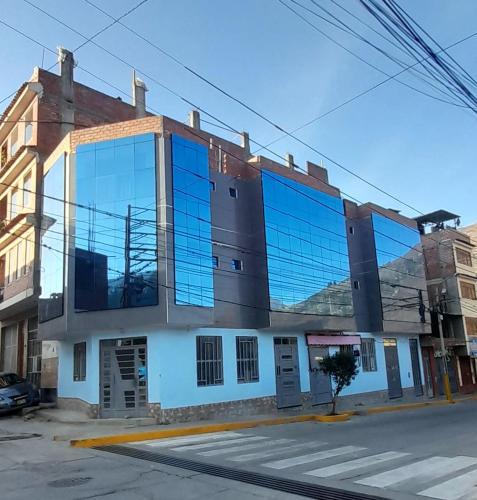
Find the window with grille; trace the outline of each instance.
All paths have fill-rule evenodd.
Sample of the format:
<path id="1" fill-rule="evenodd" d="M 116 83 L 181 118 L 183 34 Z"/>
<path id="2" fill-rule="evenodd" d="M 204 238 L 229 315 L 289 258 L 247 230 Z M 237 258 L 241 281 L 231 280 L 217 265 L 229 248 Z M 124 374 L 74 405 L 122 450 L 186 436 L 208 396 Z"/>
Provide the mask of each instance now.
<path id="1" fill-rule="evenodd" d="M 255 382 L 259 380 L 258 361 L 258 341 L 257 337 L 239 336 L 236 339 L 237 376 L 237 382 L 242 383 Z"/>
<path id="2" fill-rule="evenodd" d="M 457 248 L 456 249 L 456 258 L 458 263 L 468 266 L 472 266 L 472 258 L 471 253 L 461 249 Z"/>
<path id="3" fill-rule="evenodd" d="M 350 354 L 352 355 L 353 353 L 353 346 L 351 345 L 341 345 L 340 348 L 340 352 Z"/>
<path id="4" fill-rule="evenodd" d="M 223 384 L 223 364 L 222 341 L 222 337 L 218 336 L 197 336 L 196 341 L 197 377 L 197 382 L 198 386 L 220 385 Z"/>
<path id="5" fill-rule="evenodd" d="M 462 298 L 466 299 L 477 300 L 475 285 L 470 283 L 462 282 L 460 282 L 461 294 Z"/>
<path id="6" fill-rule="evenodd" d="M 361 356 L 362 368 L 363 372 L 370 372 L 377 371 L 377 367 L 375 345 L 375 339 L 362 339 L 361 344 Z"/>
<path id="7" fill-rule="evenodd" d="M 74 354 L 73 377 L 74 381 L 84 381 L 86 378 L 86 342 L 82 342 L 74 344 Z"/>

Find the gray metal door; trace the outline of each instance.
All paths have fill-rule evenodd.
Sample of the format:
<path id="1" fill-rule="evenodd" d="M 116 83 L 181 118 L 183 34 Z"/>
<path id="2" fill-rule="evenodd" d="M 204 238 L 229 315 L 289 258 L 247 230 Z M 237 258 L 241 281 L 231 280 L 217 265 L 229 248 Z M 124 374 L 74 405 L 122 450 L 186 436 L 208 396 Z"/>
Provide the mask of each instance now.
<path id="1" fill-rule="evenodd" d="M 383 339 L 384 343 L 385 360 L 386 366 L 388 386 L 388 392 L 389 398 L 397 398 L 402 397 L 402 387 L 401 382 L 399 362 L 396 339 L 389 339 Z"/>
<path id="2" fill-rule="evenodd" d="M 301 393 L 298 354 L 296 338 L 274 338 L 275 350 L 276 383 L 277 403 L 277 408 L 283 408 L 301 405 Z"/>
<path id="3" fill-rule="evenodd" d="M 105 341 L 101 341 L 101 401 L 100 408 L 102 417 L 142 417 L 148 415 L 147 392 L 147 370 L 146 347 L 145 343 L 134 343 L 135 339 Z"/>
<path id="4" fill-rule="evenodd" d="M 329 354 L 329 348 L 325 347 L 309 346 L 310 383 L 311 399 L 312 405 L 324 404 L 332 401 L 332 389 L 330 376 L 323 373 L 320 369 L 320 363 L 323 358 Z"/>
<path id="5" fill-rule="evenodd" d="M 423 387 L 421 373 L 419 357 L 419 348 L 417 339 L 409 339 L 410 352 L 411 358 L 413 378 L 415 393 L 416 396 L 423 396 Z"/>

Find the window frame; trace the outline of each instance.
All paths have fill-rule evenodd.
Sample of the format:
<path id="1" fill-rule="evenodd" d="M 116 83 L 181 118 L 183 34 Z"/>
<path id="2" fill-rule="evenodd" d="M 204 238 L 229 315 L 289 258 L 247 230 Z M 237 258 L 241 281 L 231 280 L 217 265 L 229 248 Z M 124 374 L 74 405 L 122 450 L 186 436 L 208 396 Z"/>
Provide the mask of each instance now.
<path id="1" fill-rule="evenodd" d="M 17 152 L 18 152 L 19 148 L 18 144 L 19 142 L 19 134 L 18 125 L 12 129 L 12 130 L 10 134 L 10 141 L 9 150 L 10 158 L 14 157 Z"/>
<path id="2" fill-rule="evenodd" d="M 231 261 L 232 269 L 235 271 L 243 271 L 244 267 L 243 262 L 241 259 L 232 259 Z M 239 265 L 239 267 L 236 266 L 237 262 Z"/>
<path id="3" fill-rule="evenodd" d="M 73 347 L 73 382 L 82 382 L 86 380 L 86 341 L 82 341 L 74 344 Z"/>
<path id="4" fill-rule="evenodd" d="M 236 336 L 236 359 L 237 379 L 237 383 L 241 384 L 246 383 L 255 383 L 260 381 L 259 372 L 258 336 Z"/>
<path id="5" fill-rule="evenodd" d="M 475 284 L 460 280 L 459 283 L 460 290 L 461 296 L 462 299 L 473 300 L 477 300 L 477 294 Z M 468 291 L 470 296 L 467 296 L 465 289 L 466 290 Z"/>
<path id="6" fill-rule="evenodd" d="M 32 140 L 33 136 L 33 108 L 30 107 L 25 113 L 23 120 L 24 122 L 24 144 L 26 145 Z M 27 132 L 29 132 L 29 137 L 27 137 Z"/>
<path id="7" fill-rule="evenodd" d="M 212 255 L 212 266 L 214 269 L 218 269 L 220 264 L 220 261 L 218 256 L 214 255 Z"/>
<path id="8" fill-rule="evenodd" d="M 223 345 L 221 336 L 202 336 L 200 335 L 196 337 L 196 357 L 197 387 L 204 387 L 220 385 L 224 385 L 223 360 Z"/>
<path id="9" fill-rule="evenodd" d="M 472 253 L 468 251 L 458 247 L 456 247 L 455 250 L 455 255 L 457 263 L 468 267 L 472 267 Z M 459 254 L 460 256 L 462 258 L 459 258 Z"/>
<path id="10" fill-rule="evenodd" d="M 378 370 L 377 366 L 376 349 L 376 340 L 373 338 L 361 338 L 361 364 L 363 372 L 377 372 Z M 371 350 L 368 346 L 372 346 Z"/>
<path id="11" fill-rule="evenodd" d="M 239 195 L 238 189 L 236 188 L 237 187 L 231 186 L 229 188 L 229 196 L 234 199 L 238 199 Z"/>
<path id="12" fill-rule="evenodd" d="M 33 179 L 32 170 L 29 170 L 23 177 L 22 181 L 23 185 L 23 208 L 30 208 L 31 194 L 32 181 Z M 26 183 L 27 179 L 29 183 L 30 184 L 28 188 L 26 187 Z"/>

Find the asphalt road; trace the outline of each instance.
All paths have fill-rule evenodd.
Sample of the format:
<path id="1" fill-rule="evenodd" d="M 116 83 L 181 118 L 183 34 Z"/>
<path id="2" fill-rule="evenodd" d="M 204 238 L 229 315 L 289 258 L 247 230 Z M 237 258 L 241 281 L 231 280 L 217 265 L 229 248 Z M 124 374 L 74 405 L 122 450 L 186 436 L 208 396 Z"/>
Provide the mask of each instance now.
<path id="1" fill-rule="evenodd" d="M 256 428 L 232 432 L 128 444 L 129 448 L 210 464 L 292 480 L 396 499 L 436 498 L 450 500 L 477 498 L 477 437 L 476 430 L 477 401 L 469 401 L 451 406 L 430 408 L 354 418 L 348 422 L 334 424 L 308 423 Z M 25 422 L 18 418 L 0 419 L 0 497 L 6 500 L 32 497 L 63 500 L 98 498 L 125 499 L 217 499 L 298 498 L 291 495 L 243 483 L 156 463 L 94 450 L 71 449 L 66 442 L 53 442 L 54 424 Z M 39 432 L 41 437 L 16 438 L 20 433 Z"/>

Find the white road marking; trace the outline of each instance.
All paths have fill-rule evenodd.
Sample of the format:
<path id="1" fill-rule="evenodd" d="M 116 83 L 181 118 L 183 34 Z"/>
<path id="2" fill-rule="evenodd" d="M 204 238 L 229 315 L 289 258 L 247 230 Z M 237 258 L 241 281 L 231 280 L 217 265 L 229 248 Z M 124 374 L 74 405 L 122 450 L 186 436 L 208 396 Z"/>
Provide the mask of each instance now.
<path id="1" fill-rule="evenodd" d="M 374 487 L 382 488 L 414 478 L 423 481 L 429 481 L 470 466 L 477 463 L 477 459 L 472 457 L 462 457 L 453 458 L 443 457 L 434 457 L 391 470 L 356 481 L 356 483 Z"/>
<path id="2" fill-rule="evenodd" d="M 296 440 L 290 439 L 279 439 L 277 440 L 270 440 L 270 441 L 238 446 L 232 446 L 229 448 L 216 450 L 212 450 L 203 452 L 199 452 L 198 455 L 207 456 L 214 456 L 224 454 L 244 451 L 260 447 L 269 447 L 273 446 L 288 443 Z M 233 444 L 233 441 L 230 442 Z"/>
<path id="3" fill-rule="evenodd" d="M 237 462 L 244 462 L 256 459 L 264 458 L 278 454 L 300 450 L 305 449 L 316 448 L 324 446 L 328 443 L 324 442 L 312 442 L 310 443 L 304 443 L 275 449 L 262 451 L 241 455 L 236 456 L 228 458 L 227 460 Z"/>
<path id="4" fill-rule="evenodd" d="M 344 462 L 334 465 L 313 470 L 305 473 L 305 474 L 323 478 L 340 474 L 362 468 L 401 458 L 411 454 L 407 453 L 390 451 L 382 453 Z"/>
<path id="5" fill-rule="evenodd" d="M 259 441 L 269 439 L 268 437 L 262 436 L 254 436 L 250 437 L 246 437 L 226 440 L 224 441 L 214 441 L 206 443 L 194 444 L 171 448 L 172 450 L 177 452 L 190 451 L 208 448 L 225 446 L 229 446 L 232 444 L 248 442 Z"/>
<path id="6" fill-rule="evenodd" d="M 461 498 L 472 499 L 477 498 L 477 470 L 474 470 L 467 473 L 441 483 L 422 491 L 417 494 L 419 495 L 445 500 L 456 500 Z"/>
<path id="7" fill-rule="evenodd" d="M 177 445 L 202 442 L 210 440 L 240 437 L 244 436 L 243 434 L 231 432 L 220 432 L 216 433 L 210 433 L 197 435 L 172 438 L 138 442 L 133 444 L 146 444 L 150 446 L 157 447 L 164 447 L 172 445 Z"/>
<path id="8" fill-rule="evenodd" d="M 337 456 L 351 453 L 365 450 L 368 448 L 352 446 L 346 446 L 305 455 L 269 462 L 261 465 L 270 468 L 277 469 L 281 469 L 325 459 Z"/>

